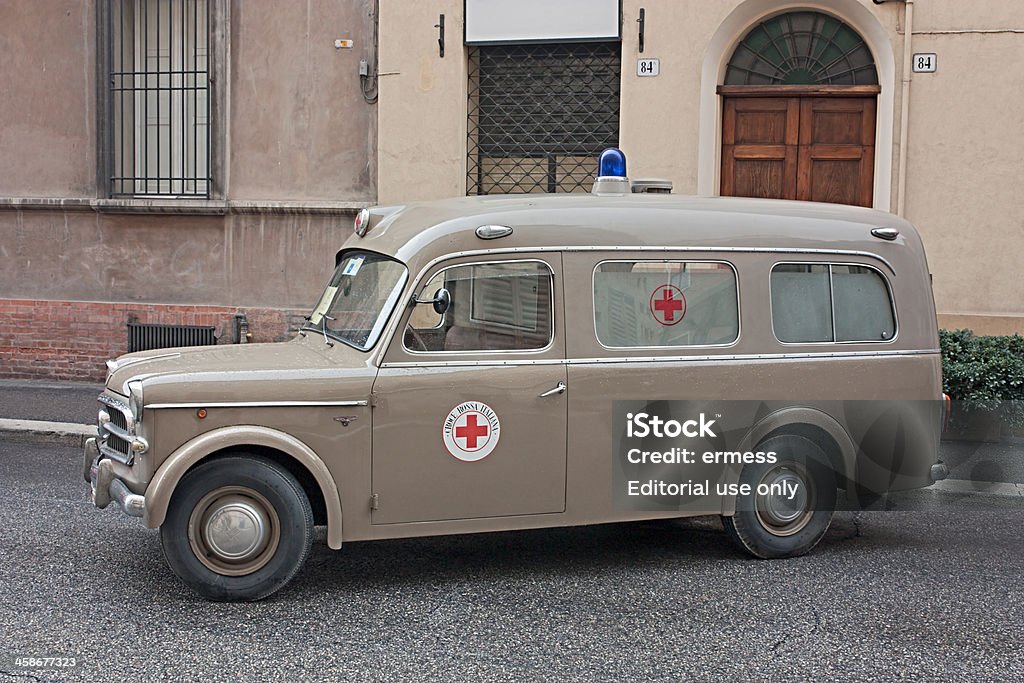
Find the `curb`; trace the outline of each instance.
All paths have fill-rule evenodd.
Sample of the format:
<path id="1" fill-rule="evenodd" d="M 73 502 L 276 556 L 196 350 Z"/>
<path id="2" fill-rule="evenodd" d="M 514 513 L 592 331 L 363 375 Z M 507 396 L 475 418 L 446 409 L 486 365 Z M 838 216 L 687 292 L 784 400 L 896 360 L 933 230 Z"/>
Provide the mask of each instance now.
<path id="1" fill-rule="evenodd" d="M 941 492 L 970 495 L 998 496 L 1015 498 L 1024 497 L 1024 483 L 993 482 L 953 479 L 946 479 L 933 484 L 929 489 Z"/>
<path id="2" fill-rule="evenodd" d="M 86 439 L 97 435 L 96 425 L 0 418 L 0 439 L 6 442 L 33 443 L 82 448 Z"/>

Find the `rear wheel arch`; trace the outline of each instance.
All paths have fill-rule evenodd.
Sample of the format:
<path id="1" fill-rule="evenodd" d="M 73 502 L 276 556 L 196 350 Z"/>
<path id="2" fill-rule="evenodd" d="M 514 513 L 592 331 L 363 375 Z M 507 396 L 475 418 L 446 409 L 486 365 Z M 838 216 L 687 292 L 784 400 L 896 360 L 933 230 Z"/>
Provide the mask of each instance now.
<path id="1" fill-rule="evenodd" d="M 847 483 L 856 475 L 856 449 L 848 433 L 837 420 L 821 410 L 808 407 L 791 407 L 774 412 L 755 424 L 745 438 L 740 450 L 756 450 L 767 440 L 778 436 L 789 435 L 801 437 L 810 441 L 824 453 L 828 460 L 827 464 L 835 474 L 838 487 L 848 489 Z M 735 514 L 735 498 L 723 497 L 721 514 L 727 516 Z M 737 467 L 728 472 L 726 482 L 734 484 L 739 481 L 741 469 Z"/>
<path id="2" fill-rule="evenodd" d="M 828 463 L 828 456 L 814 443 L 805 437 L 783 432 L 770 437 L 763 442 L 764 449 L 778 453 L 776 461 L 744 465 L 740 479 L 746 491 L 735 496 L 736 510 L 733 515 L 723 517 L 724 530 L 739 547 L 755 557 L 766 559 L 798 556 L 810 551 L 825 534 L 830 524 L 836 505 L 836 478 Z"/>

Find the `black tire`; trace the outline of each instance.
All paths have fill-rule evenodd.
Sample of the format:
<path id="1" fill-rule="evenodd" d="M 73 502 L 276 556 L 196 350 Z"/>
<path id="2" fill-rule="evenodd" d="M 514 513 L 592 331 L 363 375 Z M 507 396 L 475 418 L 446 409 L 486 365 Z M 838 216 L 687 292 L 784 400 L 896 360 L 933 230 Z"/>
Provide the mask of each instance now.
<path id="1" fill-rule="evenodd" d="M 216 601 L 252 601 L 265 598 L 283 587 L 298 573 L 310 551 L 313 533 L 313 514 L 308 498 L 295 478 L 283 467 L 268 459 L 256 456 L 227 456 L 204 463 L 190 471 L 182 478 L 172 496 L 166 518 L 161 528 L 161 541 L 165 558 L 176 575 L 205 598 Z"/>
<path id="2" fill-rule="evenodd" d="M 805 438 L 793 435 L 780 435 L 764 441 L 756 450 L 776 453 L 777 462 L 745 465 L 741 473 L 739 483 L 750 485 L 751 494 L 737 496 L 735 515 L 722 518 L 727 533 L 742 550 L 762 559 L 793 557 L 806 554 L 819 542 L 829 527 L 835 508 L 837 491 L 836 478 L 826 456 L 816 444 Z M 786 481 L 803 486 L 803 497 L 798 493 L 789 500 L 784 496 L 758 495 L 757 490 L 759 484 Z"/>

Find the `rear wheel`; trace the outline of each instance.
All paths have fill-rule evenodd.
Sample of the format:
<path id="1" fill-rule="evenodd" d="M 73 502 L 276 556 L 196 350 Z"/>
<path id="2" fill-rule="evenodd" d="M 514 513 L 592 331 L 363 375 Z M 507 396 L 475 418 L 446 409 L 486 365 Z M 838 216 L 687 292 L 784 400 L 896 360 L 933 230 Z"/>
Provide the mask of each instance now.
<path id="1" fill-rule="evenodd" d="M 169 565 L 180 578 L 207 599 L 222 601 L 244 601 L 264 598 L 286 585 L 300 569 L 311 549 L 313 517 L 308 499 L 298 482 L 286 469 L 268 459 L 255 456 L 228 456 L 203 463 L 184 476 L 173 494 L 166 519 L 161 529 L 162 548 Z"/>
<path id="2" fill-rule="evenodd" d="M 829 527 L 836 505 L 836 478 L 823 451 L 809 439 L 793 435 L 784 435 L 770 438 L 758 446 L 757 451 L 776 452 L 776 463 L 751 464 L 743 467 L 739 483 L 749 486 L 750 494 L 737 497 L 735 515 L 723 518 L 723 524 L 728 534 L 740 548 L 759 558 L 778 558 L 798 556 L 806 553 L 818 543 Z"/>

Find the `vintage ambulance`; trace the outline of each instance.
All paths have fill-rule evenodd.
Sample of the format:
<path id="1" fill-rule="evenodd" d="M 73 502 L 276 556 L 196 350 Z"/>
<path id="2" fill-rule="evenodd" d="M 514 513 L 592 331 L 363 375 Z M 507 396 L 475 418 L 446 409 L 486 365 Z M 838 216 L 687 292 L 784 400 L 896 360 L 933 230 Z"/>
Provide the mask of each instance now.
<path id="1" fill-rule="evenodd" d="M 84 473 L 97 508 L 113 503 L 160 533 L 166 559 L 175 573 L 202 595 L 215 600 L 255 600 L 275 592 L 296 576 L 311 548 L 314 525 L 324 525 L 327 546 L 337 550 L 347 541 L 550 527 L 712 514 L 721 515 L 727 535 L 758 558 L 804 554 L 822 538 L 837 506 L 858 505 L 888 491 L 927 486 L 946 475 L 936 457 L 940 425 L 941 367 L 930 279 L 921 240 L 912 225 L 884 212 L 844 206 L 748 199 L 683 197 L 656 191 L 659 183 L 629 183 L 621 151 L 607 150 L 592 194 L 469 197 L 364 210 L 337 254 L 336 268 L 302 330 L 290 342 L 173 349 L 128 354 L 110 362 L 96 437 L 85 444 Z"/>

